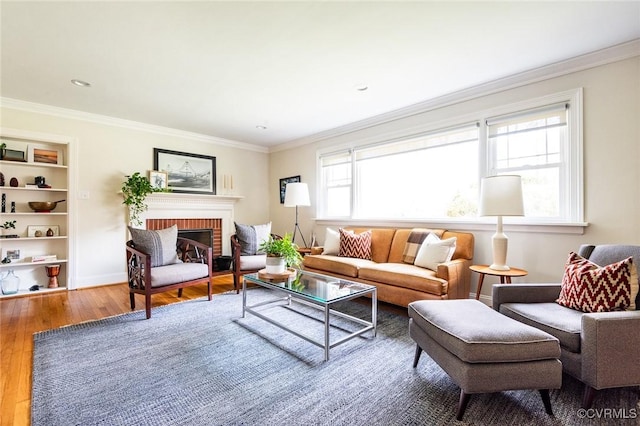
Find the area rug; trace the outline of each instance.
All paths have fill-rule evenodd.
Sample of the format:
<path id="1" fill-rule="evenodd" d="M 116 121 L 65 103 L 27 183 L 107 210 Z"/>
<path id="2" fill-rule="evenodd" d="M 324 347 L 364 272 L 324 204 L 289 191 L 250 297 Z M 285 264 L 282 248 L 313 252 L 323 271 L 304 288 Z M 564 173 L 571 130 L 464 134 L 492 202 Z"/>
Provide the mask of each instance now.
<path id="1" fill-rule="evenodd" d="M 460 391 L 444 372 L 424 353 L 417 368 L 412 368 L 415 345 L 408 337 L 408 317 L 379 310 L 377 337 L 369 333 L 331 349 L 329 361 L 323 362 L 323 350 L 254 316 L 241 317 L 242 295 L 231 294 L 214 295 L 213 301 L 195 300 L 155 308 L 151 320 L 145 320 L 141 311 L 34 334 L 32 425 L 401 425 L 492 424 L 545 425 L 607 424 L 637 424 L 638 396 L 631 388 L 600 392 L 592 412 L 579 411 L 582 385 L 568 376 L 563 377 L 563 389 L 550 391 L 555 417 L 546 415 L 538 391 L 515 391 L 472 396 L 462 423 L 454 419 Z M 319 338 L 323 330 L 318 311 L 295 307 L 291 309 L 277 307 L 268 312 L 298 329 L 313 331 Z M 365 303 L 344 302 L 340 309 L 366 319 L 370 309 Z M 257 288 L 246 292 L 250 303 L 269 297 L 269 291 Z M 337 319 L 332 341 L 354 326 Z"/>

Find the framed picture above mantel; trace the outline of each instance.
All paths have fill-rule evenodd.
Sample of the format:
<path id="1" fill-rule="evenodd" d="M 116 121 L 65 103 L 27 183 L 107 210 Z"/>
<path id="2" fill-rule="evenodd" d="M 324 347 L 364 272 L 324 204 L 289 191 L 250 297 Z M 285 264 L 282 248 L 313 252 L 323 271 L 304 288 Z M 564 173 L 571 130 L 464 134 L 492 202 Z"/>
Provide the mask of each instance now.
<path id="1" fill-rule="evenodd" d="M 168 150 L 158 148 L 154 148 L 154 170 L 167 173 L 167 188 L 173 192 L 192 193 L 214 195 L 216 194 L 216 157 Z"/>

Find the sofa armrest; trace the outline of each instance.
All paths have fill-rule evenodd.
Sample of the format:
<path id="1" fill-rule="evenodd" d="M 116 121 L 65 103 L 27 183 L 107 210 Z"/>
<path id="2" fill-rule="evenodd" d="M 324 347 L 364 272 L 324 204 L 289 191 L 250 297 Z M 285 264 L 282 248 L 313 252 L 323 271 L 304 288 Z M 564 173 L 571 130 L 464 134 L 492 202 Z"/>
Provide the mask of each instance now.
<path id="1" fill-rule="evenodd" d="M 555 302 L 560 293 L 561 285 L 553 283 L 554 284 L 494 284 L 492 290 L 492 303 L 494 310 L 499 311 L 500 304 L 507 303 L 546 303 Z"/>
<path id="2" fill-rule="evenodd" d="M 448 284 L 447 293 L 449 299 L 465 299 L 469 298 L 470 290 L 471 272 L 469 268 L 471 261 L 466 259 L 460 258 L 444 263 L 438 264 L 436 272 L 436 277 L 447 281 Z"/>
<path id="3" fill-rule="evenodd" d="M 610 312 L 587 314 L 582 315 L 581 349 L 582 355 L 582 381 L 596 389 L 637 385 L 640 381 L 640 365 L 637 358 L 637 352 L 640 345 L 640 311 L 630 311 Z"/>

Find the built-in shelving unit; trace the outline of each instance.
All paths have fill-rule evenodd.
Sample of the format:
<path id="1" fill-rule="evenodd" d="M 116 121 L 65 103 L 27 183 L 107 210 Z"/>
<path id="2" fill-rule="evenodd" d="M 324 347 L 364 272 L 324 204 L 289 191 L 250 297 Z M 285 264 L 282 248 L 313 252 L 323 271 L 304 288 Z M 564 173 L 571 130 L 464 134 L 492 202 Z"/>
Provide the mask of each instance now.
<path id="1" fill-rule="evenodd" d="M 71 285 L 70 276 L 72 233 L 70 215 L 71 194 L 69 190 L 71 179 L 70 173 L 71 139 L 63 137 L 3 128 L 0 131 L 0 137 L 7 149 L 24 153 L 24 161 L 0 160 L 0 171 L 4 176 L 4 186 L 0 187 L 0 193 L 4 195 L 5 201 L 4 210 L 0 211 L 0 224 L 15 221 L 16 229 L 2 230 L 4 234 L 17 234 L 19 238 L 0 238 L 2 260 L 10 255 L 19 257 L 8 263 L 0 263 L 0 280 L 11 270 L 20 278 L 20 287 L 17 294 L 0 296 L 7 297 L 70 289 Z M 27 205 L 31 201 L 58 201 L 66 200 L 57 204 L 55 210 L 48 212 L 35 212 Z M 47 265 L 61 265 L 58 277 L 59 288 L 48 288 Z M 49 188 L 25 187 L 34 184 L 36 176 L 44 177 Z M 56 255 L 56 260 L 32 262 L 33 256 Z M 31 226 L 41 230 L 38 236 L 28 233 Z M 48 229 L 55 231 L 56 236 L 45 236 Z M 40 288 L 36 293 L 28 289 L 37 284 Z M 17 186 L 11 186 L 12 177 L 18 180 Z"/>

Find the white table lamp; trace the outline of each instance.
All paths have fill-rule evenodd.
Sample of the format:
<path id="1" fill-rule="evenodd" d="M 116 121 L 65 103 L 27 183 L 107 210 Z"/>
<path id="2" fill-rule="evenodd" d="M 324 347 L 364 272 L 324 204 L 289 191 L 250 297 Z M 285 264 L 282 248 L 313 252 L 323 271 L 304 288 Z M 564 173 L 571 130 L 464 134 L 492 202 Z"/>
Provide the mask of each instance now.
<path id="1" fill-rule="evenodd" d="M 295 224 L 292 238 L 292 242 L 295 242 L 296 232 L 299 232 L 303 241 L 304 247 L 307 247 L 306 242 L 298 224 L 298 206 L 310 206 L 310 200 L 308 188 L 306 183 L 295 182 L 286 184 L 284 207 L 295 207 Z"/>
<path id="2" fill-rule="evenodd" d="M 497 216 L 497 228 L 495 233 L 492 238 L 493 262 L 489 267 L 494 270 L 506 271 L 510 269 L 506 262 L 507 255 L 508 239 L 503 230 L 502 216 L 524 216 L 521 176 L 513 175 L 500 175 L 483 178 L 481 184 L 481 188 L 479 216 Z"/>

